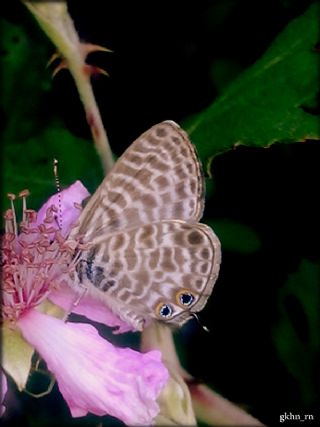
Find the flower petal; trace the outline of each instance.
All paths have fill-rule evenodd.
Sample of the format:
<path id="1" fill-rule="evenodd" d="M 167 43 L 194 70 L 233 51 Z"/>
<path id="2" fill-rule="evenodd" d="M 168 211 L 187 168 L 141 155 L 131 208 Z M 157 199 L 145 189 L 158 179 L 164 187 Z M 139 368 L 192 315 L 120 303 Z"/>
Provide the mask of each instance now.
<path id="1" fill-rule="evenodd" d="M 3 404 L 8 388 L 7 384 L 7 380 L 5 375 L 2 370 L 1 372 L 0 370 L 0 386 L 1 384 L 0 393 L 0 418 L 4 413 L 6 408 Z"/>
<path id="2" fill-rule="evenodd" d="M 106 325 L 110 327 L 115 327 L 119 328 L 112 332 L 116 334 L 132 331 L 132 327 L 122 320 L 115 314 L 101 301 L 90 296 L 91 295 L 84 294 L 76 305 L 73 305 L 78 298 L 78 296 L 71 288 L 67 286 L 52 291 L 49 296 L 49 299 L 55 304 L 61 307 L 66 311 L 71 311 L 80 315 L 82 315 L 92 320 Z"/>
<path id="3" fill-rule="evenodd" d="M 75 207 L 74 203 L 80 204 L 86 198 L 91 195 L 79 180 L 67 188 L 56 194 L 50 197 L 48 201 L 41 207 L 37 214 L 37 224 L 43 223 L 48 208 L 54 205 L 59 209 L 58 215 L 62 217 L 61 232 L 65 237 L 69 232 L 71 227 L 76 221 L 81 213 L 80 209 Z"/>
<path id="4" fill-rule="evenodd" d="M 158 351 L 153 351 L 143 354 L 127 348 L 117 348 L 100 337 L 95 328 L 90 325 L 75 323 L 64 323 L 58 319 L 45 315 L 35 310 L 31 310 L 20 318 L 17 323 L 25 339 L 33 345 L 46 362 L 49 370 L 55 375 L 60 390 L 69 406 L 72 416 L 76 417 L 85 415 L 90 412 L 100 416 L 108 414 L 120 419 L 130 425 L 149 425 L 160 410 L 156 400 L 168 377 L 168 373 L 160 360 L 162 354 Z"/>

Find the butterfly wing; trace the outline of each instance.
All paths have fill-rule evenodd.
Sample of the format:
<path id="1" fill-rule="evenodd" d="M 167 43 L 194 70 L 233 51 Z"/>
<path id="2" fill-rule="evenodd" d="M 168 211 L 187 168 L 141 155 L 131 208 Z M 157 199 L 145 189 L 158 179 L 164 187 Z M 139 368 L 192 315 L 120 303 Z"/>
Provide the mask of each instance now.
<path id="1" fill-rule="evenodd" d="M 203 212 L 204 198 L 204 186 L 201 166 L 194 148 L 185 132 L 173 122 L 167 121 L 154 126 L 137 139 L 118 160 L 81 213 L 78 226 L 71 231 L 70 238 L 82 235 L 84 241 L 90 244 L 89 250 L 83 252 L 77 265 L 73 283 L 77 286 L 84 285 L 90 293 L 100 297 L 116 314 L 140 331 L 147 320 L 156 319 L 178 326 L 190 318 L 191 313 L 201 310 L 206 303 L 218 274 L 221 254 L 219 240 L 210 228 L 198 222 Z"/>
<path id="2" fill-rule="evenodd" d="M 88 287 L 88 290 L 106 302 L 121 318 L 129 323 L 136 329 L 141 330 L 146 322 L 151 319 L 161 320 L 175 326 L 181 326 L 191 317 L 191 313 L 197 312 L 202 309 L 211 293 L 214 284 L 218 275 L 221 256 L 219 240 L 209 227 L 199 223 L 191 224 L 184 221 L 174 220 L 162 220 L 162 221 L 133 228 L 113 233 L 105 238 L 100 244 L 93 246 L 82 255 L 82 263 L 78 264 L 77 272 L 79 280 Z"/>
<path id="3" fill-rule="evenodd" d="M 83 235 L 86 241 L 97 243 L 109 233 L 133 227 L 166 219 L 179 219 L 191 222 L 197 222 L 202 215 L 204 200 L 204 186 L 201 166 L 194 148 L 187 135 L 178 125 L 171 121 L 165 121 L 154 126 L 139 137 L 124 153 L 118 160 L 97 190 L 84 209 L 79 220 L 79 226 L 73 229 L 70 236 Z"/>

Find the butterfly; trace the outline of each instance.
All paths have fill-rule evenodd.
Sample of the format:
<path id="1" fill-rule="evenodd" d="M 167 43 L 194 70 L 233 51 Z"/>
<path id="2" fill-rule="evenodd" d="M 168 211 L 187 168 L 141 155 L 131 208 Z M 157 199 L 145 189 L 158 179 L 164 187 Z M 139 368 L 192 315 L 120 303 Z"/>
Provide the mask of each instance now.
<path id="1" fill-rule="evenodd" d="M 78 223 L 69 237 L 83 236 L 83 243 L 89 243 L 88 248 L 82 251 L 73 276 L 73 287 L 78 290 L 85 288 L 91 295 L 100 299 L 116 314 L 134 329 L 140 331 L 153 320 L 161 321 L 176 327 L 181 326 L 205 306 L 218 276 L 221 259 L 220 241 L 211 228 L 199 222 L 204 210 L 204 182 L 201 165 L 195 150 L 186 133 L 174 121 L 164 121 L 152 127 L 135 140 L 117 161 L 82 211 Z"/>

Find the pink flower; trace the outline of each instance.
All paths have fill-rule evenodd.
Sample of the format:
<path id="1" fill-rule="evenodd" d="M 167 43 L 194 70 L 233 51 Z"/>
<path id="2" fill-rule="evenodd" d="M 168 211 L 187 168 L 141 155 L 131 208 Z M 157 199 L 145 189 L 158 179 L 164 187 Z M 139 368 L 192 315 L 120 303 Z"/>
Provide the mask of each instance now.
<path id="1" fill-rule="evenodd" d="M 62 235 L 65 236 L 69 233 L 72 226 L 78 218 L 81 210 L 75 206 L 81 205 L 81 202 L 91 195 L 90 194 L 80 181 L 76 181 L 74 184 L 70 185 L 67 189 L 56 194 L 50 197 L 48 201 L 41 207 L 37 214 L 36 224 L 40 224 L 43 223 L 47 214 L 47 210 L 51 208 L 51 206 L 56 206 L 58 209 L 55 220 L 60 229 Z"/>
<path id="2" fill-rule="evenodd" d="M 50 199 L 40 210 L 38 214 L 26 207 L 27 190 L 20 193 L 23 205 L 23 217 L 19 234 L 14 209 L 14 195 L 9 195 L 12 208 L 5 213 L 6 231 L 2 241 L 3 279 L 2 309 L 4 340 L 4 368 L 15 380 L 21 391 L 25 386 L 30 368 L 33 349 L 37 350 L 58 383 L 59 389 L 68 404 L 73 417 L 83 416 L 90 412 L 97 415 L 110 414 L 131 425 L 149 425 L 160 410 L 156 401 L 169 376 L 161 361 L 161 352 L 153 351 L 143 354 L 127 348 L 117 348 L 102 338 L 92 325 L 78 323 L 66 323 L 60 318 L 63 314 L 49 315 L 46 303 L 51 296 L 62 306 L 72 307 L 75 296 L 70 289 L 66 287 L 66 276 L 74 264 L 72 256 L 75 250 L 66 240 L 71 226 L 78 218 L 80 211 L 73 203 L 79 204 L 89 193 L 79 181 L 72 186 Z M 120 332 L 130 329 L 126 324 L 101 304 L 84 297 L 77 307 L 80 312 L 112 326 L 117 326 Z"/>
<path id="3" fill-rule="evenodd" d="M 72 415 L 77 417 L 86 415 L 89 411 L 97 415 L 109 414 L 120 419 L 130 425 L 149 425 L 160 410 L 155 400 L 165 384 L 167 377 L 166 369 L 160 363 L 161 352 L 153 351 L 143 354 L 129 349 L 117 348 L 101 338 L 93 326 L 85 324 L 73 323 L 65 324 L 58 319 L 33 310 L 23 316 L 17 323 L 24 337 L 44 358 L 50 371 L 54 374 L 61 392 L 68 404 Z M 34 327 L 41 323 L 41 328 Z"/>

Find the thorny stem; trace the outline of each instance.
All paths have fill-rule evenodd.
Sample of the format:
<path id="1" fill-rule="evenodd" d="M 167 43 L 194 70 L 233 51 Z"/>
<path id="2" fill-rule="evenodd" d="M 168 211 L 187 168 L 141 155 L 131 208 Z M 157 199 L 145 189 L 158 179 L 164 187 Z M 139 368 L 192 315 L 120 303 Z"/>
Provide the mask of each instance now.
<path id="1" fill-rule="evenodd" d="M 90 74 L 86 73 L 84 61 L 81 65 L 75 62 L 69 62 L 69 70 L 73 77 L 86 113 L 86 118 L 92 134 L 96 149 L 101 159 L 105 174 L 107 174 L 111 169 L 114 163 L 112 153 L 107 136 L 95 98 L 90 79 Z"/>
<path id="2" fill-rule="evenodd" d="M 112 153 L 107 136 L 100 114 L 91 85 L 89 68 L 85 61 L 86 57 L 85 44 L 81 43 L 69 13 L 65 2 L 56 2 L 46 1 L 42 2 L 22 1 L 25 5 L 34 16 L 43 30 L 55 45 L 62 56 L 66 66 L 69 70 L 73 77 L 81 100 L 84 106 L 85 111 L 88 124 L 89 124 L 96 149 L 101 159 L 105 174 L 109 172 L 114 163 Z"/>

